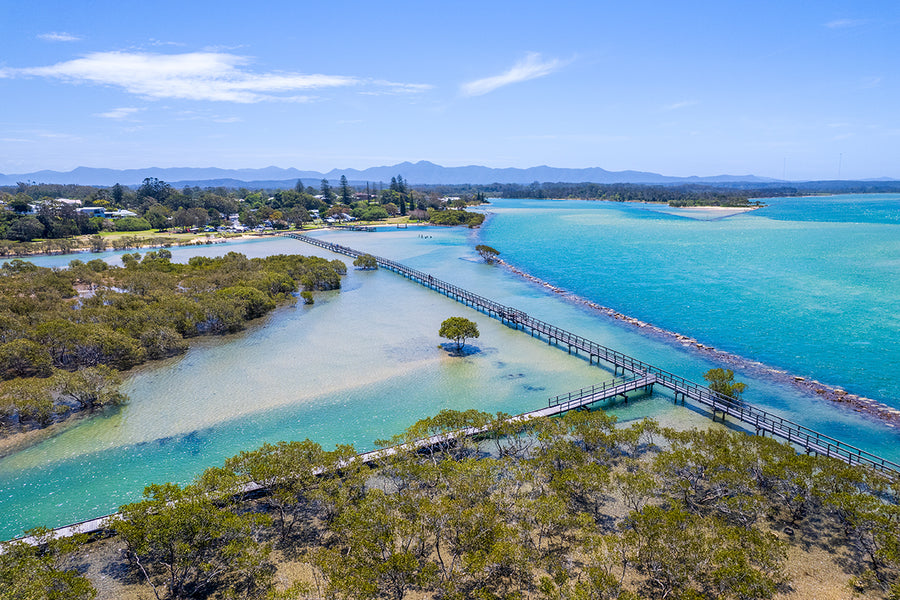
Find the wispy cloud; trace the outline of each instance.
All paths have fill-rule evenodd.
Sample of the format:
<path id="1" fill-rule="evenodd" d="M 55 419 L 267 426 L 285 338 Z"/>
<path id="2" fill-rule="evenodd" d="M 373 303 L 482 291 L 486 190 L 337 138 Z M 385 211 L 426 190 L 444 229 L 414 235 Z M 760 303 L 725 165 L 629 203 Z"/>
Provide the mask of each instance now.
<path id="1" fill-rule="evenodd" d="M 95 116 L 117 120 L 123 120 L 141 111 L 143 109 L 132 107 L 123 107 L 119 108 L 116 108 L 106 112 L 94 114 Z"/>
<path id="2" fill-rule="evenodd" d="M 80 41 L 82 37 L 63 32 L 50 32 L 48 33 L 38 34 L 37 38 L 45 41 L 58 42 L 71 42 Z"/>
<path id="3" fill-rule="evenodd" d="M 296 91 L 360 85 L 363 81 L 354 77 L 317 74 L 304 74 L 284 72 L 254 72 L 247 68 L 250 61 L 247 57 L 218 52 L 198 52 L 178 54 L 159 54 L 136 52 L 99 52 L 49 66 L 5 70 L 0 76 L 38 76 L 58 79 L 74 83 L 87 83 L 119 87 L 130 93 L 149 98 L 203 100 L 243 103 L 252 103 L 270 100 L 304 102 L 310 97 L 289 94 Z"/>
<path id="4" fill-rule="evenodd" d="M 857 27 L 865 24 L 869 21 L 865 19 L 848 19 L 838 19 L 830 21 L 825 23 L 825 27 L 833 29 Z"/>
<path id="5" fill-rule="evenodd" d="M 163 46 L 169 46 L 182 47 L 187 45 L 187 44 L 180 42 L 169 41 L 159 40 L 155 38 L 151 38 L 148 43 L 150 46 L 154 46 L 158 47 Z"/>
<path id="6" fill-rule="evenodd" d="M 384 95 L 389 94 L 416 94 L 425 92 L 431 90 L 435 86 L 428 84 L 402 83 L 381 80 L 370 80 L 367 82 L 384 89 L 380 92 L 371 92 Z"/>
<path id="7" fill-rule="evenodd" d="M 566 64 L 558 59 L 544 60 L 539 53 L 528 53 L 525 58 L 516 63 L 513 67 L 501 74 L 465 83 L 461 86 L 461 93 L 465 96 L 478 96 L 483 95 L 505 86 L 546 76 L 562 68 Z"/>
<path id="8" fill-rule="evenodd" d="M 180 121 L 207 121 L 225 124 L 243 122 L 242 118 L 232 115 L 225 115 L 203 111 L 184 110 L 176 112 L 174 118 Z"/>
<path id="9" fill-rule="evenodd" d="M 661 110 L 668 111 L 672 111 L 681 109 L 696 105 L 698 103 L 695 101 L 682 101 L 663 106 Z"/>
<path id="10" fill-rule="evenodd" d="M 880 87 L 883 81 L 883 77 L 877 76 L 871 76 L 862 78 L 862 86 L 865 88 L 875 88 Z"/>

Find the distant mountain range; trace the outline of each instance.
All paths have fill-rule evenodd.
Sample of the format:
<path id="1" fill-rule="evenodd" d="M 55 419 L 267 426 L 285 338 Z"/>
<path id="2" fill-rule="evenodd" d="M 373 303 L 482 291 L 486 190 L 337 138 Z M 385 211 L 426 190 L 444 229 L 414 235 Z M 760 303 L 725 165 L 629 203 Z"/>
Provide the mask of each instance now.
<path id="1" fill-rule="evenodd" d="M 181 168 L 153 168 L 120 170 L 80 167 L 68 172 L 44 171 L 21 174 L 0 175 L 0 185 L 14 185 L 18 182 L 26 182 L 110 186 L 116 183 L 130 186 L 139 185 L 145 178 L 153 177 L 179 187 L 183 185 L 272 188 L 292 186 L 299 178 L 307 185 L 317 187 L 323 178 L 336 183 L 343 174 L 353 184 L 369 182 L 389 182 L 391 178 L 400 175 L 410 184 L 481 184 L 504 183 L 528 184 L 534 182 L 575 183 L 589 182 L 594 183 L 684 184 L 691 183 L 718 184 L 726 182 L 755 183 L 777 182 L 778 180 L 750 175 L 722 175 L 707 177 L 674 177 L 639 171 L 608 171 L 599 167 L 576 169 L 542 166 L 527 168 L 493 168 L 481 166 L 445 167 L 426 161 L 408 162 L 359 170 L 355 169 L 335 169 L 325 173 L 288 168 L 270 167 L 259 169 Z"/>

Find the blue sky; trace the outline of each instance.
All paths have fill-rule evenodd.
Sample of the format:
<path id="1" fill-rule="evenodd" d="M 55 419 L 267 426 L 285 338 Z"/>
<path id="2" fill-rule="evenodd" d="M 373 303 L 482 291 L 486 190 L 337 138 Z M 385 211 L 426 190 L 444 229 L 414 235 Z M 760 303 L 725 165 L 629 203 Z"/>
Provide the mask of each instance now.
<path id="1" fill-rule="evenodd" d="M 1 0 L 0 13 L 5 32 L 0 60 L 0 173 L 24 173 L 41 169 L 69 170 L 78 166 L 127 168 L 183 166 L 237 168 L 276 166 L 325 171 L 426 160 L 447 166 L 527 167 L 541 165 L 651 171 L 671 175 L 747 174 L 792 179 L 900 177 L 900 1 L 884 1 L 570 2 L 388 2 L 89 1 Z"/>

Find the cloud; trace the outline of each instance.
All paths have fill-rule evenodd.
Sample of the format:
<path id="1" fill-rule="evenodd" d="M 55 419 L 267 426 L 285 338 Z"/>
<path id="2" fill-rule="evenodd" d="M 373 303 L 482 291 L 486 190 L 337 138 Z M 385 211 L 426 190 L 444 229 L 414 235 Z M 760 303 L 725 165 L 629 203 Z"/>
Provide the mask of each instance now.
<path id="1" fill-rule="evenodd" d="M 672 111 L 696 105 L 698 103 L 695 101 L 683 101 L 670 104 L 662 107 L 662 110 L 667 111 Z"/>
<path id="2" fill-rule="evenodd" d="M 140 108 L 128 107 L 123 107 L 121 108 L 116 108 L 104 113 L 98 113 L 94 116 L 119 120 L 125 119 L 133 115 L 141 110 Z"/>
<path id="3" fill-rule="evenodd" d="M 64 32 L 51 32 L 37 35 L 37 38 L 47 41 L 56 42 L 72 42 L 79 41 L 83 38 Z"/>
<path id="4" fill-rule="evenodd" d="M 18 69 L 6 69 L 5 76 L 35 76 L 53 78 L 73 83 L 86 83 L 119 87 L 130 93 L 149 98 L 203 100 L 242 103 L 252 103 L 269 100 L 294 101 L 309 101 L 309 97 L 288 94 L 300 90 L 353 86 L 362 83 L 358 78 L 341 76 L 277 72 L 263 73 L 253 72 L 247 69 L 249 58 L 221 52 L 198 52 L 178 54 L 159 54 L 135 52 L 96 52 L 83 57 L 49 66 Z"/>
<path id="5" fill-rule="evenodd" d="M 502 74 L 465 83 L 461 87 L 461 93 L 465 96 L 478 96 L 486 94 L 504 86 L 546 76 L 558 70 L 565 65 L 562 61 L 555 59 L 544 61 L 539 53 L 528 53 L 525 58 L 516 63 L 512 68 Z"/>
<path id="6" fill-rule="evenodd" d="M 840 28 L 847 28 L 860 26 L 866 24 L 868 21 L 864 19 L 838 19 L 825 23 L 825 27 L 833 29 Z"/>
<path id="7" fill-rule="evenodd" d="M 864 77 L 862 80 L 862 84 L 864 88 L 875 88 L 880 87 L 883 81 L 883 77 L 877 76 L 872 76 L 868 77 Z"/>

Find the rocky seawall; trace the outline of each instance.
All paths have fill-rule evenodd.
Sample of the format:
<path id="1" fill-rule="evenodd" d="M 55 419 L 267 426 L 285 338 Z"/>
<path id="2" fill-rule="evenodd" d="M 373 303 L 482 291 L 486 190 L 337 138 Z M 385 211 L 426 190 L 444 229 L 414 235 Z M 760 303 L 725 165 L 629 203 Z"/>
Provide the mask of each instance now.
<path id="1" fill-rule="evenodd" d="M 878 420 L 891 427 L 900 427 L 900 411 L 875 400 L 849 392 L 841 388 L 766 365 L 702 343 L 691 337 L 675 332 L 667 330 L 621 313 L 609 307 L 603 306 L 540 279 L 498 258 L 495 262 L 515 274 L 556 294 L 573 303 L 587 307 L 610 318 L 621 322 L 642 332 L 672 344 L 688 348 L 700 353 L 710 360 L 782 383 L 794 386 L 809 394 L 826 400 Z"/>

